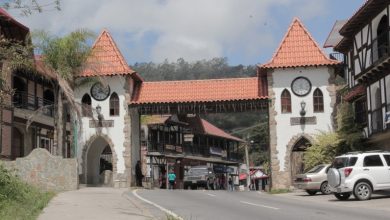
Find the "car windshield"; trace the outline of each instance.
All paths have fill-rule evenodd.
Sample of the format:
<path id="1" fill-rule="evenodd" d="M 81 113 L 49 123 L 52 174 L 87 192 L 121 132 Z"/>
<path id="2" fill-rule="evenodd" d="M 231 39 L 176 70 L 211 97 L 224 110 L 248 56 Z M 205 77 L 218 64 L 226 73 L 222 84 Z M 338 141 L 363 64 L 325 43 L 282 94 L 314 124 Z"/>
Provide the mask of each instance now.
<path id="1" fill-rule="evenodd" d="M 197 175 L 208 174 L 208 169 L 206 168 L 191 168 L 188 172 L 189 175 Z"/>
<path id="2" fill-rule="evenodd" d="M 354 166 L 357 160 L 357 157 L 338 157 L 336 158 L 335 158 L 332 164 L 333 169 L 334 168 L 338 168 L 337 169 L 350 166 Z"/>
<path id="3" fill-rule="evenodd" d="M 307 172 L 308 173 L 317 173 L 321 171 L 325 166 L 326 165 L 318 165 L 314 167 Z"/>

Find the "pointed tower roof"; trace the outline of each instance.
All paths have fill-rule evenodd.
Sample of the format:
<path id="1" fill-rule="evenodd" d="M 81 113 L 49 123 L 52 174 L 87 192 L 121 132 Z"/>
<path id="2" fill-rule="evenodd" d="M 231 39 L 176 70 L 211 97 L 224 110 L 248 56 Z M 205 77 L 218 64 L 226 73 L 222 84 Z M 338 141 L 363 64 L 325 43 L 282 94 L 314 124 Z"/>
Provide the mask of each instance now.
<path id="1" fill-rule="evenodd" d="M 298 18 L 294 18 L 294 19 L 276 52 L 268 63 L 261 65 L 261 68 L 279 68 L 296 67 L 315 66 L 336 65 L 340 63 L 327 57 L 325 53 L 324 53 Z"/>
<path id="2" fill-rule="evenodd" d="M 86 65 L 84 69 L 80 74 L 79 77 L 102 76 L 125 75 L 131 75 L 137 73 L 129 67 L 120 51 L 119 50 L 116 44 L 107 30 L 103 30 L 95 42 L 92 48 L 91 53 L 86 62 Z"/>

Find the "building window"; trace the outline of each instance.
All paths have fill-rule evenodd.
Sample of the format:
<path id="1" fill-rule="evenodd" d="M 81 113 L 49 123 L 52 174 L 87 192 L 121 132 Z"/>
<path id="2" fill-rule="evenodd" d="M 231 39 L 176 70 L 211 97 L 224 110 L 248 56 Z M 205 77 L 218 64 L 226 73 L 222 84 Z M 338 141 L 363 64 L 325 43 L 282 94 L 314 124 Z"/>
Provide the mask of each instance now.
<path id="1" fill-rule="evenodd" d="M 317 88 L 314 92 L 313 95 L 313 108 L 314 112 L 324 112 L 324 107 L 323 94 L 321 90 Z"/>
<path id="2" fill-rule="evenodd" d="M 92 112 L 91 97 L 87 94 L 85 94 L 82 98 L 82 116 L 87 117 L 92 117 Z"/>
<path id="3" fill-rule="evenodd" d="M 366 97 L 363 97 L 358 100 L 356 100 L 354 104 L 355 110 L 355 122 L 359 124 L 366 124 L 367 120 L 367 106 Z"/>
<path id="4" fill-rule="evenodd" d="M 281 97 L 281 109 L 282 113 L 291 113 L 291 97 L 290 92 L 286 89 L 282 92 Z"/>
<path id="5" fill-rule="evenodd" d="M 109 105 L 110 111 L 110 116 L 119 116 L 119 99 L 118 95 L 114 92 L 114 94 L 113 92 L 110 98 L 109 104 L 110 106 Z"/>

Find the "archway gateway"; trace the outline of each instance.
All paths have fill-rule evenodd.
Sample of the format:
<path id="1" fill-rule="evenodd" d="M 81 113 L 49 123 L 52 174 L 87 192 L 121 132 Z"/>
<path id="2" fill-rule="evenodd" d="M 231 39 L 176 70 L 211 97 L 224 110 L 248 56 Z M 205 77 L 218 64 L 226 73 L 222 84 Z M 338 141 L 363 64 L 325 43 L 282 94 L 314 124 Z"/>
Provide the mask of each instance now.
<path id="1" fill-rule="evenodd" d="M 83 154 L 83 163 L 81 164 L 81 168 L 83 172 L 82 176 L 80 176 L 80 183 L 89 185 L 94 186 L 102 185 L 109 186 L 113 186 L 113 171 L 116 170 L 116 160 L 115 155 L 112 148 L 112 144 L 110 140 L 106 137 L 102 136 L 96 136 L 92 137 L 88 144 L 84 147 Z"/>
<path id="2" fill-rule="evenodd" d="M 135 90 L 129 107 L 141 115 L 162 115 L 166 114 L 179 116 L 188 115 L 226 113 L 259 112 L 259 114 L 268 114 L 268 105 L 267 86 L 266 79 L 262 77 L 251 77 L 247 78 L 238 78 L 220 79 L 198 80 L 171 81 L 157 82 L 144 82 Z M 163 152 L 165 151 L 148 153 L 148 157 L 151 168 L 151 175 L 153 178 L 153 166 L 164 167 L 167 171 L 171 167 L 176 167 L 180 164 L 192 165 L 191 163 L 199 161 L 204 164 L 208 163 L 219 164 L 226 166 L 232 165 L 237 166 L 239 162 L 234 162 L 218 159 L 197 157 L 190 153 L 186 153 L 186 146 L 184 143 L 180 148 L 180 154 L 172 156 Z"/>
<path id="3" fill-rule="evenodd" d="M 311 144 L 309 140 L 304 137 L 302 137 L 298 139 L 298 140 L 294 145 L 291 152 L 291 157 L 290 161 L 291 167 L 291 180 L 293 184 L 293 182 L 296 175 L 304 172 L 305 171 L 304 160 L 304 154 L 307 148 L 311 146 Z"/>

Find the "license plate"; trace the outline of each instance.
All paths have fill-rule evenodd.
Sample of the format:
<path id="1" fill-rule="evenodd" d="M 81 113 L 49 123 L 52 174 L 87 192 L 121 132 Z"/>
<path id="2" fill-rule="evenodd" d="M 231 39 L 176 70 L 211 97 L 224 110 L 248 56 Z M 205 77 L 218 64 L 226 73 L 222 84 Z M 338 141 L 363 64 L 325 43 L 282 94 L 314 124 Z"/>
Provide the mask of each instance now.
<path id="1" fill-rule="evenodd" d="M 298 184 L 298 189 L 302 189 L 304 187 L 300 184 Z"/>
<path id="2" fill-rule="evenodd" d="M 194 180 L 193 179 L 192 183 L 196 183 L 198 181 Z"/>

